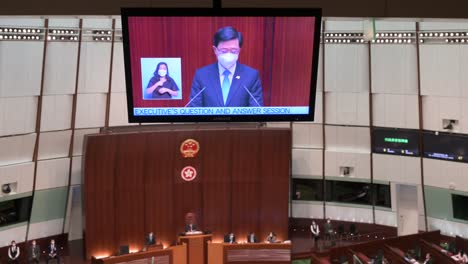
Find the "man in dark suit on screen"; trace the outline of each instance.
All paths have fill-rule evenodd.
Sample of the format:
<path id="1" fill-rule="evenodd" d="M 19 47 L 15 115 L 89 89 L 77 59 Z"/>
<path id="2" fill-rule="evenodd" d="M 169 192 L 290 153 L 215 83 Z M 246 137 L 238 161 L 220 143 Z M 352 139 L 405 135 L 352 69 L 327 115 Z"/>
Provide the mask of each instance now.
<path id="1" fill-rule="evenodd" d="M 246 65 L 237 62 L 243 42 L 242 34 L 232 27 L 228 26 L 220 29 L 215 33 L 213 41 L 213 51 L 217 58 L 218 62 L 213 64 L 208 65 L 197 70 L 192 83 L 190 99 L 188 106 L 193 107 L 259 107 L 263 106 L 263 102 L 262 87 L 258 71 Z"/>

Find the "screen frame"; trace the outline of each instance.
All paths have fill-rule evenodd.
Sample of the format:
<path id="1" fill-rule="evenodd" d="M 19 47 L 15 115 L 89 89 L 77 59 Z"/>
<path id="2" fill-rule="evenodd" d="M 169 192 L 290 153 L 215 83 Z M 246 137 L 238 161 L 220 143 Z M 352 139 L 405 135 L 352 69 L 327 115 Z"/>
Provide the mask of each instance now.
<path id="1" fill-rule="evenodd" d="M 322 10 L 319 8 L 234 8 L 121 8 L 122 33 L 122 37 L 124 52 L 124 62 L 128 117 L 129 123 L 147 123 L 170 122 L 267 122 L 276 121 L 280 122 L 303 121 L 314 121 L 316 102 L 317 83 L 322 21 Z M 146 17 L 144 16 L 163 17 L 260 17 L 315 17 L 315 23 L 312 59 L 312 66 L 309 101 L 309 114 L 281 114 L 241 115 L 195 115 L 159 116 L 134 116 L 134 110 L 132 77 L 128 22 L 128 17 Z"/>

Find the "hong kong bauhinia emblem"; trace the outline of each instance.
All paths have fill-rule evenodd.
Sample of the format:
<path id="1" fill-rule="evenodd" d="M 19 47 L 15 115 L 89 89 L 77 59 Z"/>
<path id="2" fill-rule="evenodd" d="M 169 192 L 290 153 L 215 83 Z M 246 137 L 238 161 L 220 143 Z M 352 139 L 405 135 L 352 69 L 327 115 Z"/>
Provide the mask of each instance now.
<path id="1" fill-rule="evenodd" d="M 181 176 L 183 180 L 187 181 L 191 181 L 195 179 L 197 174 L 197 172 L 195 168 L 191 166 L 185 166 L 181 171 Z"/>
<path id="2" fill-rule="evenodd" d="M 199 142 L 193 139 L 185 139 L 187 140 L 183 141 L 180 147 L 180 152 L 181 152 L 183 157 L 186 158 L 192 158 L 196 156 L 196 155 L 199 151 L 200 147 Z"/>

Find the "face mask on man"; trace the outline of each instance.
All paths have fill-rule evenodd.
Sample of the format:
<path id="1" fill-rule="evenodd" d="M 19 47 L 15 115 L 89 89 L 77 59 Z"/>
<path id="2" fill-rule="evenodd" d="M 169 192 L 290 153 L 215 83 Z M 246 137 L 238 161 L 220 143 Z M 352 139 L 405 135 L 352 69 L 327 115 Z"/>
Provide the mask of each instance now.
<path id="1" fill-rule="evenodd" d="M 219 62 L 224 68 L 228 69 L 230 68 L 237 62 L 238 58 L 238 54 L 234 54 L 229 52 L 225 53 L 222 53 L 217 56 Z"/>
<path id="2" fill-rule="evenodd" d="M 159 70 L 158 71 L 159 76 L 164 77 L 166 76 L 167 72 L 167 70 L 161 70 L 163 69 Z"/>

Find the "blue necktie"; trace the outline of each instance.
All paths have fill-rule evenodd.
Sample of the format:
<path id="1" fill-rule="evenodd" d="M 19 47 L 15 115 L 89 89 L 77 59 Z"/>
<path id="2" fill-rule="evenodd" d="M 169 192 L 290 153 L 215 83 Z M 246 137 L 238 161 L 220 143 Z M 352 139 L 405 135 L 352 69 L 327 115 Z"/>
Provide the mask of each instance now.
<path id="1" fill-rule="evenodd" d="M 230 82 L 228 77 L 230 73 L 230 71 L 229 70 L 225 70 L 223 73 L 224 78 L 222 84 L 222 91 L 224 104 L 226 104 L 227 99 L 230 87 Z"/>

